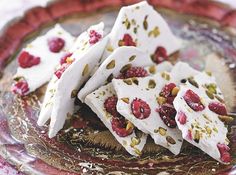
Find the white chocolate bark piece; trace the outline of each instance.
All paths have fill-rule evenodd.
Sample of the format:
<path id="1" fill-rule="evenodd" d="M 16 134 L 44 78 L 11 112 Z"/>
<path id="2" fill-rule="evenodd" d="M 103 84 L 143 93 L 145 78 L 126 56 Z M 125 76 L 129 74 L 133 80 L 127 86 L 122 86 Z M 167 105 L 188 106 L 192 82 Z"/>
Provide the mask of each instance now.
<path id="1" fill-rule="evenodd" d="M 95 91 L 88 95 L 86 97 L 85 101 L 88 106 L 95 112 L 100 119 L 105 125 L 113 135 L 120 144 L 126 149 L 129 154 L 136 156 L 140 156 L 142 150 L 146 142 L 147 137 L 148 136 L 140 131 L 139 131 L 141 136 L 137 136 L 135 131 L 133 131 L 130 135 L 123 137 L 119 136 L 112 128 L 111 122 L 112 118 L 112 115 L 108 113 L 104 107 L 104 103 L 107 98 L 112 96 L 116 94 L 111 83 L 101 87 Z M 138 130 L 135 127 L 134 130 Z"/>
<path id="2" fill-rule="evenodd" d="M 68 114 L 72 114 L 74 109 L 74 100 L 73 93 L 76 97 L 75 91 L 79 89 L 83 84 L 83 83 L 89 79 L 90 73 L 93 69 L 98 63 L 101 57 L 107 42 L 107 37 L 103 38 L 95 44 L 90 44 L 89 43 L 89 34 L 91 30 L 95 30 L 97 32 L 103 37 L 103 33 L 100 32 L 103 31 L 103 25 L 98 24 L 89 28 L 87 32 L 87 41 L 83 40 L 84 45 L 81 45 L 86 49 L 80 48 L 75 51 L 71 57 L 71 58 L 76 60 L 67 68 L 58 81 L 58 85 L 57 89 L 55 93 L 55 98 L 54 105 L 52 111 L 50 124 L 49 131 L 49 137 L 51 138 L 55 136 L 59 130 L 63 128 L 64 123 Z M 84 46 L 89 44 L 88 47 Z"/>
<path id="3" fill-rule="evenodd" d="M 221 155 L 219 150 L 216 144 L 223 144 L 228 145 L 227 133 L 227 129 L 224 124 L 219 118 L 219 115 L 209 109 L 208 105 L 212 102 L 219 102 L 217 98 L 215 97 L 216 95 L 222 99 L 223 99 L 220 89 L 216 85 L 215 77 L 211 77 L 204 73 L 200 73 L 193 77 L 194 82 L 195 81 L 194 85 L 187 81 L 186 84 L 180 85 L 180 90 L 174 101 L 174 106 L 177 112 L 176 118 L 175 119 L 177 123 L 178 127 L 182 132 L 182 135 L 185 140 L 197 147 L 218 161 L 224 163 L 221 159 Z M 200 97 L 202 104 L 206 107 L 201 111 L 195 111 L 188 105 L 183 97 L 188 90 L 191 90 Z M 207 95 L 206 90 L 211 89 L 208 90 L 215 92 L 215 95 L 213 92 L 213 97 Z M 185 113 L 185 117 L 180 117 L 180 113 L 181 114 Z M 198 87 L 199 88 L 195 87 L 197 82 Z"/>
<path id="4" fill-rule="evenodd" d="M 28 90 L 27 94 L 34 91 L 41 86 L 49 81 L 53 74 L 56 68 L 56 67 L 60 62 L 61 57 L 66 54 L 72 46 L 74 42 L 74 37 L 72 36 L 67 32 L 58 24 L 44 35 L 37 38 L 29 44 L 28 44 L 26 48 L 23 49 L 23 51 L 27 51 L 28 53 L 38 57 L 40 57 L 40 63 L 29 68 L 23 68 L 19 67 L 17 68 L 17 72 L 14 77 L 16 78 L 18 77 L 22 77 L 27 81 L 29 88 L 29 92 Z M 58 37 L 62 38 L 65 42 L 65 44 L 63 48 L 60 52 L 56 53 L 50 51 L 48 45 L 48 39 L 52 38 L 53 37 Z"/>
<path id="5" fill-rule="evenodd" d="M 153 64 L 153 63 L 147 54 L 146 54 L 137 48 L 135 47 L 129 47 L 125 46 L 116 49 L 100 66 L 95 73 L 86 83 L 84 87 L 80 90 L 78 94 L 78 98 L 83 102 L 84 102 L 85 97 L 96 89 L 105 84 L 108 78 L 117 77 L 120 73 L 121 70 L 126 66 L 138 66 L 143 67 L 148 66 Z"/>
<path id="6" fill-rule="evenodd" d="M 155 52 L 156 48 L 160 46 L 166 49 L 168 55 L 180 49 L 181 44 L 180 40 L 175 37 L 172 33 L 168 25 L 161 15 L 151 6 L 145 1 L 139 3 L 121 8 L 117 18 L 109 36 L 108 44 L 105 51 L 103 55 L 103 60 L 105 60 L 115 49 L 119 47 L 120 40 L 122 40 L 125 34 L 129 34 L 132 38 L 138 48 L 145 52 L 150 56 Z"/>
<path id="7" fill-rule="evenodd" d="M 44 125 L 47 120 L 51 118 L 49 133 L 50 138 L 51 137 L 55 136 L 58 131 L 63 127 L 67 114 L 73 112 L 74 104 L 74 98 L 71 98 L 71 94 L 73 90 L 78 90 L 83 83 L 88 79 L 90 72 L 97 63 L 100 58 L 106 44 L 108 38 L 103 38 L 95 44 L 90 44 L 89 41 L 90 39 L 89 34 L 91 30 L 95 30 L 97 32 L 103 37 L 103 32 L 104 24 L 100 23 L 97 25 L 91 26 L 88 30 L 82 33 L 77 39 L 75 45 L 70 51 L 77 50 L 69 57 L 75 61 L 63 72 L 59 80 L 55 74 L 49 84 L 45 96 L 44 101 L 42 105 L 40 114 L 38 120 L 38 125 L 40 126 Z"/>
<path id="8" fill-rule="evenodd" d="M 181 80 L 194 76 L 200 73 L 200 72 L 193 68 L 187 63 L 179 61 L 179 62 L 176 63 L 173 67 L 171 71 L 171 76 L 172 82 L 175 82 L 177 84 L 181 84 Z"/>
<path id="9" fill-rule="evenodd" d="M 166 125 L 161 118 L 159 114 L 156 110 L 159 106 L 157 99 L 156 99 L 164 86 L 170 82 L 162 77 L 161 73 L 157 73 L 156 75 L 142 78 L 132 78 L 123 80 L 117 79 L 113 79 L 112 83 L 117 95 L 118 99 L 117 107 L 117 111 L 128 120 L 132 122 L 137 128 L 145 133 L 150 134 L 154 140 L 156 144 L 160 145 L 168 149 L 173 153 L 177 155 L 180 151 L 183 142 L 180 130 L 176 128 L 171 128 Z M 149 106 L 151 110 L 150 114 L 147 118 L 141 119 L 137 118 L 134 114 L 131 106 L 134 99 L 140 99 L 146 102 Z M 128 99 L 130 100 L 123 100 Z"/>

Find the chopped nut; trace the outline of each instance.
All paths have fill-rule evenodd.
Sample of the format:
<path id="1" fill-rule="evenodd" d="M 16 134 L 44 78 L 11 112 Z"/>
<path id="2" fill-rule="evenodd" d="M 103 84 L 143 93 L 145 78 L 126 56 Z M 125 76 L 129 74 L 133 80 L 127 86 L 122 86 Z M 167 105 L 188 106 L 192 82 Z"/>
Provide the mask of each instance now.
<path id="1" fill-rule="evenodd" d="M 78 92 L 78 90 L 73 90 L 71 93 L 71 98 L 75 98 Z"/>
<path id="2" fill-rule="evenodd" d="M 148 35 L 150 38 L 152 36 L 156 38 L 156 37 L 160 35 L 160 31 L 158 27 L 154 27 L 154 29 L 149 32 Z"/>
<path id="3" fill-rule="evenodd" d="M 132 64 L 128 64 L 124 66 L 123 66 L 120 71 L 120 73 L 124 73 L 125 72 L 132 67 Z"/>
<path id="4" fill-rule="evenodd" d="M 214 95 L 208 90 L 205 91 L 205 92 L 207 96 L 211 99 L 214 99 Z"/>
<path id="5" fill-rule="evenodd" d="M 142 153 L 141 152 L 138 148 L 134 148 L 134 152 L 138 155 L 141 156 Z"/>
<path id="6" fill-rule="evenodd" d="M 126 21 L 124 21 L 121 23 L 125 25 L 127 29 L 130 29 L 131 24 L 128 19 L 127 17 L 125 20 Z"/>
<path id="7" fill-rule="evenodd" d="M 197 129 L 194 134 L 194 141 L 197 143 L 199 143 L 200 137 L 200 133 Z"/>
<path id="8" fill-rule="evenodd" d="M 129 121 L 128 121 L 126 126 L 126 130 L 133 129 L 134 127 L 134 125 Z"/>
<path id="9" fill-rule="evenodd" d="M 113 47 L 110 45 L 107 46 L 107 51 L 112 52 L 114 51 Z"/>
<path id="10" fill-rule="evenodd" d="M 234 119 L 234 118 L 229 116 L 225 116 L 219 115 L 218 118 L 223 122 L 227 124 L 231 123 Z"/>
<path id="11" fill-rule="evenodd" d="M 152 89 L 156 87 L 156 83 L 155 80 L 149 80 L 148 87 L 148 88 Z"/>
<path id="12" fill-rule="evenodd" d="M 122 81 L 128 85 L 132 85 L 132 83 L 131 79 L 125 79 Z"/>
<path id="13" fill-rule="evenodd" d="M 159 105 L 161 105 L 165 103 L 166 103 L 167 99 L 164 97 L 159 96 L 158 98 L 157 96 L 157 101 Z"/>
<path id="14" fill-rule="evenodd" d="M 111 82 L 114 77 L 113 74 L 110 74 L 107 79 L 106 81 L 109 83 Z"/>
<path id="15" fill-rule="evenodd" d="M 217 88 L 216 84 L 212 83 L 210 84 L 205 85 L 208 91 L 213 94 L 217 94 L 217 92 L 216 88 Z"/>
<path id="16" fill-rule="evenodd" d="M 131 138 L 131 142 L 130 146 L 133 147 L 139 144 L 141 141 L 139 138 L 133 137 Z"/>
<path id="17" fill-rule="evenodd" d="M 132 19 L 131 22 L 132 25 L 136 25 L 136 23 L 135 19 Z"/>
<path id="18" fill-rule="evenodd" d="M 161 73 L 162 78 L 163 78 L 168 81 L 170 80 L 170 75 L 168 73 L 164 72 Z"/>
<path id="19" fill-rule="evenodd" d="M 121 100 L 128 104 L 129 104 L 129 98 L 121 98 Z"/>
<path id="20" fill-rule="evenodd" d="M 113 60 L 107 64 L 106 69 L 113 69 L 115 66 L 115 60 Z"/>
<path id="21" fill-rule="evenodd" d="M 173 96 L 176 96 L 178 94 L 179 90 L 179 88 L 178 87 L 174 87 L 171 92 L 172 97 Z"/>
<path id="22" fill-rule="evenodd" d="M 148 28 L 148 22 L 147 21 L 148 15 L 146 15 L 143 22 L 143 26 L 146 31 Z"/>
<path id="23" fill-rule="evenodd" d="M 167 136 L 166 139 L 168 143 L 172 144 L 176 144 L 176 142 L 171 136 Z"/>
<path id="24" fill-rule="evenodd" d="M 160 135 L 165 136 L 167 131 L 167 129 L 160 127 L 159 126 L 159 131 Z"/>
<path id="25" fill-rule="evenodd" d="M 211 128 L 208 126 L 205 127 L 207 133 L 210 135 L 212 132 Z"/>
<path id="26" fill-rule="evenodd" d="M 71 57 L 67 57 L 66 59 L 66 63 L 70 64 L 75 60 Z"/>
<path id="27" fill-rule="evenodd" d="M 134 55 L 130 57 L 129 60 L 130 62 L 134 60 L 136 57 L 136 55 Z"/>
<path id="28" fill-rule="evenodd" d="M 193 77 L 189 77 L 188 79 L 189 83 L 197 88 L 199 88 L 199 86 L 197 82 L 195 81 Z"/>
<path id="29" fill-rule="evenodd" d="M 214 126 L 213 131 L 216 131 L 214 132 L 218 133 L 218 129 L 215 127 Z"/>
<path id="30" fill-rule="evenodd" d="M 149 67 L 149 71 L 151 74 L 155 74 L 156 73 L 156 69 L 155 65 L 153 65 Z"/>
<path id="31" fill-rule="evenodd" d="M 85 76 L 89 71 L 89 66 L 90 65 L 86 64 L 83 70 L 82 75 L 83 76 Z"/>
<path id="32" fill-rule="evenodd" d="M 208 76 L 212 76 L 212 72 L 208 71 L 206 71 L 206 73 Z"/>
<path id="33" fill-rule="evenodd" d="M 139 84 L 139 83 L 138 79 L 134 77 L 135 78 L 131 78 L 133 83 L 137 85 Z"/>

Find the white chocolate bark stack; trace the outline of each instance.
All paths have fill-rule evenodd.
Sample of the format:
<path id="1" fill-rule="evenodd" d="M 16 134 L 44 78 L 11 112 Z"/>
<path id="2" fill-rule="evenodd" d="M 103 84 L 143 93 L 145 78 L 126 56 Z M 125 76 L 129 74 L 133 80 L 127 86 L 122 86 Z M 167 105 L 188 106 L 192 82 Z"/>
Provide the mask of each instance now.
<path id="1" fill-rule="evenodd" d="M 73 114 L 75 97 L 89 106 L 117 140 L 131 155 L 140 156 L 149 134 L 155 143 L 164 147 L 176 155 L 180 153 L 182 144 L 185 140 L 202 150 L 221 163 L 229 163 L 230 159 L 227 135 L 227 128 L 224 122 L 229 120 L 221 92 L 217 86 L 214 77 L 198 71 L 190 67 L 187 63 L 178 62 L 173 66 L 168 60 L 168 56 L 180 49 L 180 41 L 173 34 L 164 19 L 146 2 L 136 4 L 122 8 L 110 33 L 105 38 L 103 33 L 104 27 L 103 23 L 92 26 L 78 37 L 74 45 L 68 50 L 72 54 L 65 58 L 64 62 L 55 72 L 51 71 L 49 77 L 52 77 L 47 89 L 37 125 L 43 126 L 50 118 L 49 135 L 51 139 L 63 128 L 67 115 Z M 30 92 L 41 86 L 42 82 L 35 85 L 25 77 L 30 87 Z M 38 59 L 28 55 L 28 58 L 33 59 L 33 65 Z M 52 68 L 55 64 L 47 62 Z M 20 84 L 18 86 L 26 89 L 24 85 Z M 44 49 L 38 49 L 38 54 Z"/>

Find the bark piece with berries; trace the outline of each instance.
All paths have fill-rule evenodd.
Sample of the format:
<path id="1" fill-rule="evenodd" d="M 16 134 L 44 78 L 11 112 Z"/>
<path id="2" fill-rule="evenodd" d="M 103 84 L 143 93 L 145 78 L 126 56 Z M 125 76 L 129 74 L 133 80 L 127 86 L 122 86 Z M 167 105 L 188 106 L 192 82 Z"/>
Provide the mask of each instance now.
<path id="1" fill-rule="evenodd" d="M 65 121 L 68 114 L 72 114 L 74 109 L 74 102 L 76 94 L 74 94 L 89 77 L 92 70 L 97 65 L 105 47 L 107 40 L 107 38 L 103 36 L 104 24 L 100 22 L 99 24 L 91 26 L 88 30 L 84 32 L 79 36 L 75 42 L 74 46 L 70 49 L 70 53 L 73 53 L 69 57 L 65 59 L 63 58 L 64 63 L 55 71 L 52 80 L 51 80 L 47 89 L 45 98 L 43 103 L 38 121 L 39 126 L 44 125 L 46 121 L 50 118 L 49 138 L 54 137 L 57 133 L 63 126 Z"/>
<path id="2" fill-rule="evenodd" d="M 29 88 L 27 92 L 19 95 L 26 95 L 29 93 L 34 91 L 41 86 L 49 81 L 53 74 L 56 67 L 60 62 L 61 57 L 67 53 L 67 52 L 72 46 L 74 42 L 74 37 L 64 30 L 58 23 L 55 27 L 50 30 L 44 35 L 37 38 L 26 46 L 20 53 L 17 58 L 18 60 L 19 67 L 17 68 L 17 72 L 14 76 L 15 79 L 18 79 L 18 77 L 23 77 L 28 84 L 28 88 Z"/>
<path id="3" fill-rule="evenodd" d="M 136 127 L 145 133 L 149 134 L 153 138 L 155 143 L 164 147 L 168 149 L 173 153 L 177 155 L 180 151 L 182 144 L 182 138 L 180 130 L 176 127 L 175 116 L 176 112 L 172 104 L 168 104 L 166 100 L 164 105 L 159 104 L 158 99 L 162 90 L 166 85 L 171 83 L 170 80 L 166 80 L 162 75 L 162 73 L 158 72 L 155 75 L 151 76 L 137 78 L 119 79 L 113 79 L 112 83 L 117 94 L 118 100 L 117 107 L 117 111 L 128 120 L 132 122 Z M 130 100 L 123 100 L 128 99 Z"/>
<path id="4" fill-rule="evenodd" d="M 103 55 L 103 61 L 117 48 L 123 46 L 132 46 L 137 47 L 152 57 L 154 62 L 158 64 L 163 61 L 167 60 L 169 55 L 180 49 L 181 45 L 180 40 L 175 37 L 170 29 L 168 25 L 160 14 L 151 6 L 145 1 L 136 4 L 121 8 L 118 15 L 114 25 L 109 36 L 109 41 L 107 45 L 106 49 Z"/>
<path id="5" fill-rule="evenodd" d="M 230 163 L 231 157 L 230 159 L 229 146 L 228 148 L 229 141 L 227 138 L 227 127 L 222 119 L 227 119 L 227 112 L 226 107 L 222 100 L 224 99 L 222 94 L 216 83 L 215 78 L 204 73 L 199 73 L 189 79 L 188 77 L 185 84 L 180 85 L 180 90 L 173 103 L 175 108 L 177 112 L 175 119 L 178 126 L 182 133 L 183 138 L 190 143 L 199 148 L 213 158 L 220 162 L 225 164 Z M 219 102 L 219 98 L 221 99 Z"/>
<path id="6" fill-rule="evenodd" d="M 140 156 L 142 152 L 142 150 L 146 142 L 147 136 L 147 135 L 137 130 L 130 121 L 127 120 L 117 112 L 116 108 L 117 100 L 116 93 L 111 83 L 101 87 L 95 91 L 85 97 L 85 102 L 97 115 L 100 119 L 114 136 L 119 143 L 132 155 L 136 156 Z M 139 134 L 136 133 L 139 132 Z"/>
<path id="7" fill-rule="evenodd" d="M 109 82 L 113 78 L 123 78 L 126 76 L 143 76 L 141 77 L 148 75 L 148 71 L 144 69 L 145 66 L 149 66 L 153 64 L 149 56 L 136 47 L 129 47 L 125 46 L 117 49 L 101 64 L 97 70 L 93 75 L 86 83 L 84 87 L 82 88 L 78 94 L 78 98 L 83 102 L 86 96 L 101 86 Z"/>

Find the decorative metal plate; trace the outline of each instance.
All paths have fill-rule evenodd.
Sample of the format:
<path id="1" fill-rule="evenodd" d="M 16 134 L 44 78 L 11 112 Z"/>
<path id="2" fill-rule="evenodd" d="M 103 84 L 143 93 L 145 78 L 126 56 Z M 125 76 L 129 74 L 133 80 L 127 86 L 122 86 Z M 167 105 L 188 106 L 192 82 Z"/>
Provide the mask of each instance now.
<path id="1" fill-rule="evenodd" d="M 38 127 L 36 123 L 45 89 L 46 85 L 27 97 L 21 98 L 14 95 L 10 92 L 10 86 L 12 82 L 12 77 L 16 70 L 17 64 L 14 58 L 3 70 L 3 75 L 0 82 L 0 155 L 16 166 L 19 171 L 28 174 L 81 174 L 79 173 L 88 174 L 138 174 L 142 173 L 151 174 L 156 174 L 162 172 L 173 174 L 219 174 L 236 173 L 236 120 L 229 128 L 229 136 L 231 143 L 231 153 L 234 161 L 229 165 L 222 165 L 208 156 L 198 149 L 185 142 L 180 155 L 175 156 L 165 149 L 158 146 L 149 138 L 143 154 L 140 158 L 136 158 L 129 155 L 118 143 L 90 109 L 84 105 L 71 116 L 67 120 L 64 129 L 53 139 L 47 138 L 47 126 L 43 127 Z M 177 36 L 183 40 L 183 47 L 180 52 L 172 55 L 172 59 L 178 58 L 189 63 L 196 68 L 202 70 L 206 69 L 212 71 L 216 77 L 225 97 L 229 111 L 236 112 L 236 39 L 232 32 L 234 29 L 230 32 L 222 28 L 214 21 L 182 14 L 162 8 L 158 8 L 169 24 L 172 30 Z M 112 7 L 103 11 L 84 15 L 71 15 L 59 21 L 65 28 L 72 33 L 77 35 L 90 25 L 100 21 L 104 21 L 107 27 L 107 33 L 111 29 L 118 11 Z M 30 36 L 31 40 L 52 27 L 52 23 L 39 32 Z M 16 49 L 12 51 L 16 54 Z"/>

